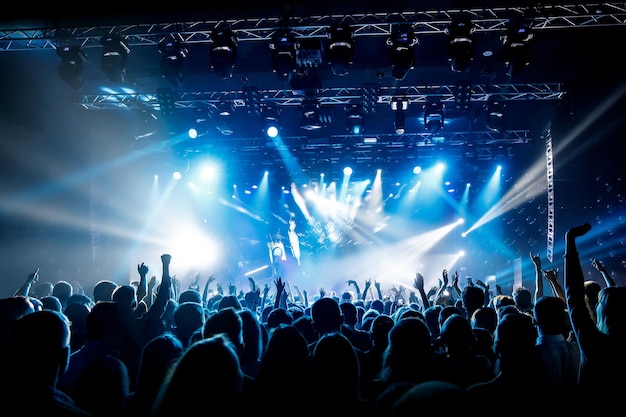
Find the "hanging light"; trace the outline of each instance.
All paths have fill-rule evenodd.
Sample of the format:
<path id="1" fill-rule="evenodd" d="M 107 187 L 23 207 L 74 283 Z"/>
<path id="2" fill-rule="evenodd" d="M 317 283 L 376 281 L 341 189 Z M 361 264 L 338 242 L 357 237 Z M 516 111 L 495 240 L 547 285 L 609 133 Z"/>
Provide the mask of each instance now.
<path id="1" fill-rule="evenodd" d="M 531 60 L 530 41 L 533 37 L 532 31 L 529 25 L 524 21 L 511 21 L 504 35 L 501 38 L 503 45 L 501 51 L 501 58 L 505 64 L 506 68 L 506 74 L 509 76 L 517 75 L 521 70 L 529 65 Z"/>
<path id="2" fill-rule="evenodd" d="M 452 21 L 446 30 L 447 34 L 447 46 L 448 60 L 450 61 L 452 71 L 457 72 L 463 72 L 468 71 L 475 54 L 475 48 L 473 35 L 475 28 L 472 22 L 468 19 L 457 19 Z"/>
<path id="3" fill-rule="evenodd" d="M 346 106 L 345 111 L 346 125 L 347 129 L 354 135 L 360 135 L 362 132 L 364 120 L 364 114 L 363 105 L 360 103 L 351 103 Z"/>
<path id="4" fill-rule="evenodd" d="M 217 28 L 212 31 L 210 37 L 212 42 L 210 52 L 210 64 L 212 69 L 222 78 L 226 79 L 232 77 L 237 56 L 237 52 L 238 40 L 235 34 L 229 27 L 219 29 Z"/>
<path id="5" fill-rule="evenodd" d="M 261 113 L 263 117 L 264 126 L 264 130 L 267 136 L 271 138 L 277 137 L 281 129 L 280 122 L 280 117 L 282 112 L 279 107 L 272 105 L 266 105 L 261 109 Z"/>
<path id="6" fill-rule="evenodd" d="M 328 49 L 328 58 L 333 74 L 341 76 L 348 74 L 350 64 L 352 64 L 354 55 L 354 34 L 351 27 L 347 24 L 337 24 L 330 27 L 327 34 L 329 38 Z"/>
<path id="7" fill-rule="evenodd" d="M 443 128 L 445 120 L 444 108 L 444 104 L 438 100 L 426 102 L 423 107 L 424 112 L 423 117 L 423 122 L 426 129 L 427 130 L 432 133 L 437 133 Z"/>
<path id="8" fill-rule="evenodd" d="M 288 80 L 292 74 L 296 72 L 297 66 L 297 52 L 299 45 L 290 29 L 283 29 L 276 32 L 269 45 L 274 54 L 273 65 L 273 70 L 280 80 Z"/>
<path id="9" fill-rule="evenodd" d="M 187 57 L 188 51 L 183 45 L 182 37 L 178 34 L 173 34 L 173 33 L 164 37 L 159 41 L 158 46 L 159 53 L 161 54 L 160 70 L 162 76 L 175 86 L 178 86 L 183 83 L 183 73 L 184 61 Z"/>
<path id="10" fill-rule="evenodd" d="M 414 46 L 417 42 L 417 39 L 410 25 L 401 25 L 396 27 L 386 42 L 390 49 L 391 76 L 398 80 L 403 80 L 410 70 L 414 69 Z"/>
<path id="11" fill-rule="evenodd" d="M 391 102 L 391 107 L 394 114 L 394 126 L 396 134 L 405 134 L 406 111 L 408 110 L 408 99 L 401 97 L 395 97 Z"/>
<path id="12" fill-rule="evenodd" d="M 101 58 L 101 69 L 109 79 L 114 82 L 122 82 L 125 80 L 127 60 L 130 49 L 124 37 L 116 34 L 104 36 L 99 40 L 103 47 Z"/>
<path id="13" fill-rule="evenodd" d="M 61 62 L 58 67 L 58 72 L 61 79 L 62 79 L 75 90 L 82 89 L 83 83 L 82 75 L 83 63 L 87 61 L 87 57 L 80 46 L 76 45 L 63 45 L 56 48 L 57 55 L 61 58 Z"/>

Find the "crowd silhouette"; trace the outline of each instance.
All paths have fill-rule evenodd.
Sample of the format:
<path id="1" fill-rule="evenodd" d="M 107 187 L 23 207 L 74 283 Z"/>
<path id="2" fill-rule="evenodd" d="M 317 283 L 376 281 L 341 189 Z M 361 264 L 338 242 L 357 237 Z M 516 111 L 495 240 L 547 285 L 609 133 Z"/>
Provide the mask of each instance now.
<path id="1" fill-rule="evenodd" d="M 227 284 L 227 291 L 214 275 L 207 278 L 202 290 L 199 276 L 183 291 L 170 272 L 171 255 L 161 255 L 161 278 L 148 278 L 150 270 L 143 262 L 137 265 L 138 281 L 132 285 L 103 280 L 94 285 L 93 294 L 86 294 L 79 284 L 39 282 L 38 271 L 31 273 L 12 296 L 0 299 L 0 352 L 3 356 L 5 385 L 0 394 L 5 411 L 18 404 L 27 414 L 94 417 L 155 417 L 210 414 L 215 407 L 229 407 L 236 414 L 259 412 L 271 400 L 275 409 L 312 414 L 329 412 L 363 416 L 396 416 L 420 412 L 485 412 L 489 406 L 508 411 L 521 402 L 541 412 L 571 412 L 590 405 L 608 407 L 619 404 L 624 385 L 620 380 L 626 369 L 626 287 L 619 286 L 598 259 L 591 263 L 599 273 L 598 280 L 585 280 L 576 242 L 592 228 L 587 222 L 566 231 L 562 285 L 556 269 L 543 271 L 540 255 L 528 253 L 535 270 L 535 293 L 522 286 L 507 294 L 471 278 L 462 284 L 457 274 L 443 270 L 438 286 L 426 291 L 422 274 L 416 272 L 412 289 L 392 288 L 385 294 L 379 283 L 366 280 L 363 292 L 355 281 L 346 281 L 354 289 L 338 296 L 320 291 L 309 300 L 310 295 L 277 276 L 273 289 L 266 285 L 262 288 L 251 278 L 248 292 Z M 208 291 L 212 283 L 217 283 L 218 292 Z M 551 290 L 544 293 L 544 280 Z"/>

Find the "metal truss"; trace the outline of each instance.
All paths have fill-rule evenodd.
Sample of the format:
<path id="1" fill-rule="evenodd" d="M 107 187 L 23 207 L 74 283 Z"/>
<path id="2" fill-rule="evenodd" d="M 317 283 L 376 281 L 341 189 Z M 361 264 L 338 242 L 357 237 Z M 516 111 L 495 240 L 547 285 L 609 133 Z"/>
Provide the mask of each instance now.
<path id="1" fill-rule="evenodd" d="M 277 30 L 288 27 L 297 38 L 326 38 L 329 25 L 340 22 L 349 23 L 353 28 L 355 36 L 389 36 L 398 24 L 409 25 L 417 35 L 444 34 L 451 20 L 457 17 L 470 17 L 477 32 L 500 32 L 505 30 L 509 21 L 513 19 L 525 19 L 533 31 L 581 27 L 620 26 L 626 25 L 626 2 L 560 5 L 544 5 L 536 7 L 521 7 L 479 8 L 444 10 L 408 11 L 393 13 L 369 13 L 342 15 L 295 16 L 286 21 L 281 17 L 265 18 L 241 18 L 179 22 L 160 22 L 106 26 L 71 27 L 52 24 L 44 27 L 22 28 L 0 28 L 0 51 L 44 49 L 53 49 L 60 44 L 71 42 L 80 45 L 84 48 L 101 47 L 100 37 L 114 33 L 122 35 L 130 46 L 156 45 L 163 36 L 170 33 L 179 33 L 186 44 L 211 43 L 210 34 L 213 29 L 227 25 L 232 29 L 239 41 L 270 41 Z"/>
<path id="2" fill-rule="evenodd" d="M 551 130 L 548 130 L 546 136 L 546 163 L 547 185 L 548 192 L 547 195 L 547 200 L 548 204 L 547 209 L 547 257 L 548 261 L 553 262 L 554 248 L 555 222 L 555 203 L 554 180 L 554 162 Z"/>
<path id="3" fill-rule="evenodd" d="M 503 100 L 558 100 L 563 98 L 566 93 L 561 83 L 528 83 L 524 84 L 511 84 L 477 85 L 472 86 L 472 102 L 482 102 L 487 101 L 490 95 L 497 95 Z M 157 93 L 121 93 L 110 94 L 84 95 L 79 105 L 89 110 L 126 108 L 131 109 L 144 109 L 149 108 L 160 109 L 160 104 Z M 438 98 L 443 102 L 454 102 L 456 85 L 438 86 L 379 87 L 378 92 L 377 104 L 383 104 L 390 105 L 393 98 L 400 97 L 404 98 L 410 103 L 424 103 L 429 98 L 434 97 Z M 174 95 L 173 101 L 175 109 L 189 109 L 205 107 L 229 101 L 236 107 L 246 107 L 243 90 L 236 91 L 200 92 L 167 92 Z M 317 99 L 321 105 L 346 105 L 356 99 L 361 99 L 362 88 L 324 88 L 317 91 Z M 261 103 L 271 103 L 281 106 L 300 105 L 305 97 L 301 95 L 294 94 L 293 90 L 257 90 Z"/>

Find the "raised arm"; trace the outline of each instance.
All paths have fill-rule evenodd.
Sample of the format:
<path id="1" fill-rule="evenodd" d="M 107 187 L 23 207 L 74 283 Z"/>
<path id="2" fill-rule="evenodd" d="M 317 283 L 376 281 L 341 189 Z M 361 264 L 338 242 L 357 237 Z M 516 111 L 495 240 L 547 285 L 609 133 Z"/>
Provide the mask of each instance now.
<path id="1" fill-rule="evenodd" d="M 209 286 L 213 281 L 217 280 L 216 279 L 215 275 L 210 275 L 207 280 L 204 287 L 202 298 L 203 306 L 207 307 L 208 299 Z"/>
<path id="2" fill-rule="evenodd" d="M 32 285 L 38 280 L 39 268 L 37 268 L 34 272 L 30 273 L 27 278 L 21 286 L 15 291 L 14 295 L 15 297 L 20 296 L 28 297 L 31 291 Z"/>
<path id="3" fill-rule="evenodd" d="M 382 300 L 383 298 L 382 290 L 380 285 L 381 285 L 379 281 L 374 281 L 374 285 L 377 291 L 377 295 L 379 300 Z"/>
<path id="4" fill-rule="evenodd" d="M 423 311 L 425 311 L 429 306 L 430 308 L 431 304 L 425 291 L 424 286 L 424 277 L 418 272 L 415 276 L 414 280 L 413 287 L 419 292 L 423 307 Z"/>
<path id="5" fill-rule="evenodd" d="M 148 293 L 147 276 L 149 269 L 147 265 L 143 262 L 140 264 L 138 264 L 137 269 L 139 276 L 139 281 L 137 289 L 137 299 L 139 302 L 143 301 L 149 306 L 151 305 L 145 299 Z"/>
<path id="6" fill-rule="evenodd" d="M 476 280 L 476 286 L 477 286 L 483 289 L 484 295 L 484 306 L 489 306 L 492 298 L 492 293 L 490 290 L 489 284 L 486 283 L 480 280 Z"/>
<path id="7" fill-rule="evenodd" d="M 162 267 L 162 275 L 161 282 L 154 301 L 147 314 L 162 316 L 165 311 L 168 301 L 173 297 L 172 288 L 172 279 L 170 275 L 170 269 L 171 255 L 167 254 L 161 255 Z"/>
<path id="8" fill-rule="evenodd" d="M 567 231 L 565 236 L 564 273 L 564 282 L 567 305 L 573 330 L 579 343 L 581 343 L 581 332 L 585 333 L 596 331 L 595 322 L 585 302 L 584 275 L 577 250 L 576 239 L 586 234 L 592 228 L 589 223 L 571 228 Z"/>
<path id="9" fill-rule="evenodd" d="M 454 296 L 455 300 L 461 299 L 462 295 L 462 292 L 459 286 L 459 280 L 458 271 L 454 270 L 456 271 L 453 273 L 451 289 L 455 292 Z M 471 278 L 470 281 L 471 283 Z"/>
<path id="10" fill-rule="evenodd" d="M 592 266 L 600 272 L 604 280 L 607 287 L 617 286 L 613 278 L 606 269 L 602 263 L 602 262 L 597 259 L 593 259 L 592 262 Z"/>
<path id="11" fill-rule="evenodd" d="M 366 279 L 365 281 L 365 285 L 362 293 L 362 297 L 363 301 L 365 301 L 367 297 L 368 292 L 369 292 L 372 299 L 373 299 L 373 296 L 371 294 L 371 279 Z"/>
<path id="12" fill-rule="evenodd" d="M 566 299 L 565 293 L 563 288 L 558 281 L 558 269 L 552 269 L 544 271 L 544 276 L 549 283 L 555 296 L 560 297 L 565 303 Z"/>
<path id="13" fill-rule="evenodd" d="M 535 291 L 533 304 L 537 300 L 544 295 L 542 274 L 543 276 L 541 259 L 539 254 L 534 255 L 531 250 L 529 254 L 534 266 L 535 272 Z"/>
<path id="14" fill-rule="evenodd" d="M 300 300 L 300 304 L 305 308 L 309 306 L 308 305 L 307 301 L 302 292 L 299 286 L 300 285 L 294 284 L 293 287 L 295 288 L 296 294 L 299 300 Z"/>
<path id="15" fill-rule="evenodd" d="M 283 282 L 281 277 L 279 276 L 274 282 L 276 289 L 276 293 L 274 303 L 274 309 L 279 309 L 282 305 L 282 300 L 284 299 L 283 294 L 285 290 L 285 283 Z"/>
<path id="16" fill-rule="evenodd" d="M 444 292 L 448 285 L 448 272 L 445 268 L 442 272 L 442 278 L 440 281 L 440 285 L 436 293 L 434 298 L 435 302 L 436 305 L 440 299 L 444 296 Z"/>
<path id="17" fill-rule="evenodd" d="M 348 280 L 347 283 L 349 285 L 353 287 L 354 287 L 356 298 L 358 300 L 362 300 L 362 296 L 357 282 L 353 280 Z"/>

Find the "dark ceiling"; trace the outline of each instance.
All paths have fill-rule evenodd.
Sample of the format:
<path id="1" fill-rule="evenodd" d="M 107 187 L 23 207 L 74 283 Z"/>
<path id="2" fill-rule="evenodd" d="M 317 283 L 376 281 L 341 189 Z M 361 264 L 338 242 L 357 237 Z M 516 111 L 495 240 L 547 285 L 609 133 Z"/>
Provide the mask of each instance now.
<path id="1" fill-rule="evenodd" d="M 310 175 L 322 161 L 337 165 L 348 156 L 372 169 L 374 165 L 397 166 L 426 160 L 443 151 L 460 158 L 490 160 L 500 155 L 522 155 L 525 147 L 540 141 L 546 128 L 597 93 L 621 76 L 618 66 L 613 63 L 613 40 L 624 38 L 626 8 L 623 3 L 567 5 L 521 1 L 514 5 L 503 2 L 462 2 L 464 7 L 424 1 L 417 7 L 411 2 L 362 2 L 345 5 L 323 2 L 257 2 L 250 6 L 179 7 L 177 12 L 159 5 L 150 11 L 129 11 L 114 7 L 101 13 L 84 14 L 56 9 L 21 13 L 1 25 L 0 52 L 32 58 L 36 53 L 47 56 L 52 83 L 64 84 L 55 69 L 60 61 L 54 50 L 63 46 L 80 47 L 85 55 L 82 71 L 83 86 L 78 90 L 63 84 L 64 95 L 85 111 L 114 110 L 135 110 L 138 137 L 159 128 L 164 132 L 134 141 L 134 149 L 142 151 L 159 141 L 167 152 L 187 158 L 207 149 L 236 153 L 244 165 L 259 165 L 259 154 L 281 165 L 279 154 L 273 156 L 263 132 L 260 111 L 271 106 L 282 110 L 282 142 L 273 146 L 288 148 Z M 474 52 L 466 71 L 453 71 L 447 49 L 449 24 L 461 20 L 472 23 Z M 503 36 L 517 24 L 526 24 L 533 35 L 529 42 L 530 64 L 517 67 L 512 75 L 503 58 Z M 118 34 L 129 50 L 123 81 L 111 81 L 101 69 L 102 38 Z M 347 24 L 353 34 L 353 56 L 343 76 L 331 69 L 329 28 L 338 23 Z M 159 41 L 171 34 L 178 36 L 187 52 L 179 83 L 161 76 Z M 277 34 L 288 29 L 298 44 L 296 69 L 283 79 L 274 72 L 274 59 L 270 44 Z M 230 74 L 224 78 L 211 64 L 212 32 L 231 29 L 236 40 L 236 58 Z M 393 76 L 388 41 L 404 30 L 415 38 L 412 65 L 404 77 Z M 307 95 L 314 95 L 322 114 L 323 128 L 308 131 L 300 128 L 301 105 Z M 366 107 L 363 130 L 358 136 L 348 131 L 345 119 L 345 106 L 362 102 L 367 92 L 375 94 Z M 445 127 L 435 135 L 423 126 L 423 105 L 438 100 L 445 104 Z M 485 106 L 491 97 L 505 104 L 505 124 L 496 131 L 485 126 Z M 396 133 L 391 103 L 398 99 L 408 102 L 404 135 Z M 201 140 L 182 142 L 171 137 L 200 119 Z M 216 128 L 221 122 L 218 112 L 224 106 L 233 107 L 232 134 L 221 135 Z M 470 91 L 467 102 L 458 101 L 457 94 L 464 87 Z M 157 124 L 142 131 L 147 116 L 156 116 Z M 246 93 L 257 94 L 259 107 L 253 107 Z M 364 143 L 364 137 L 376 138 L 377 144 Z"/>

